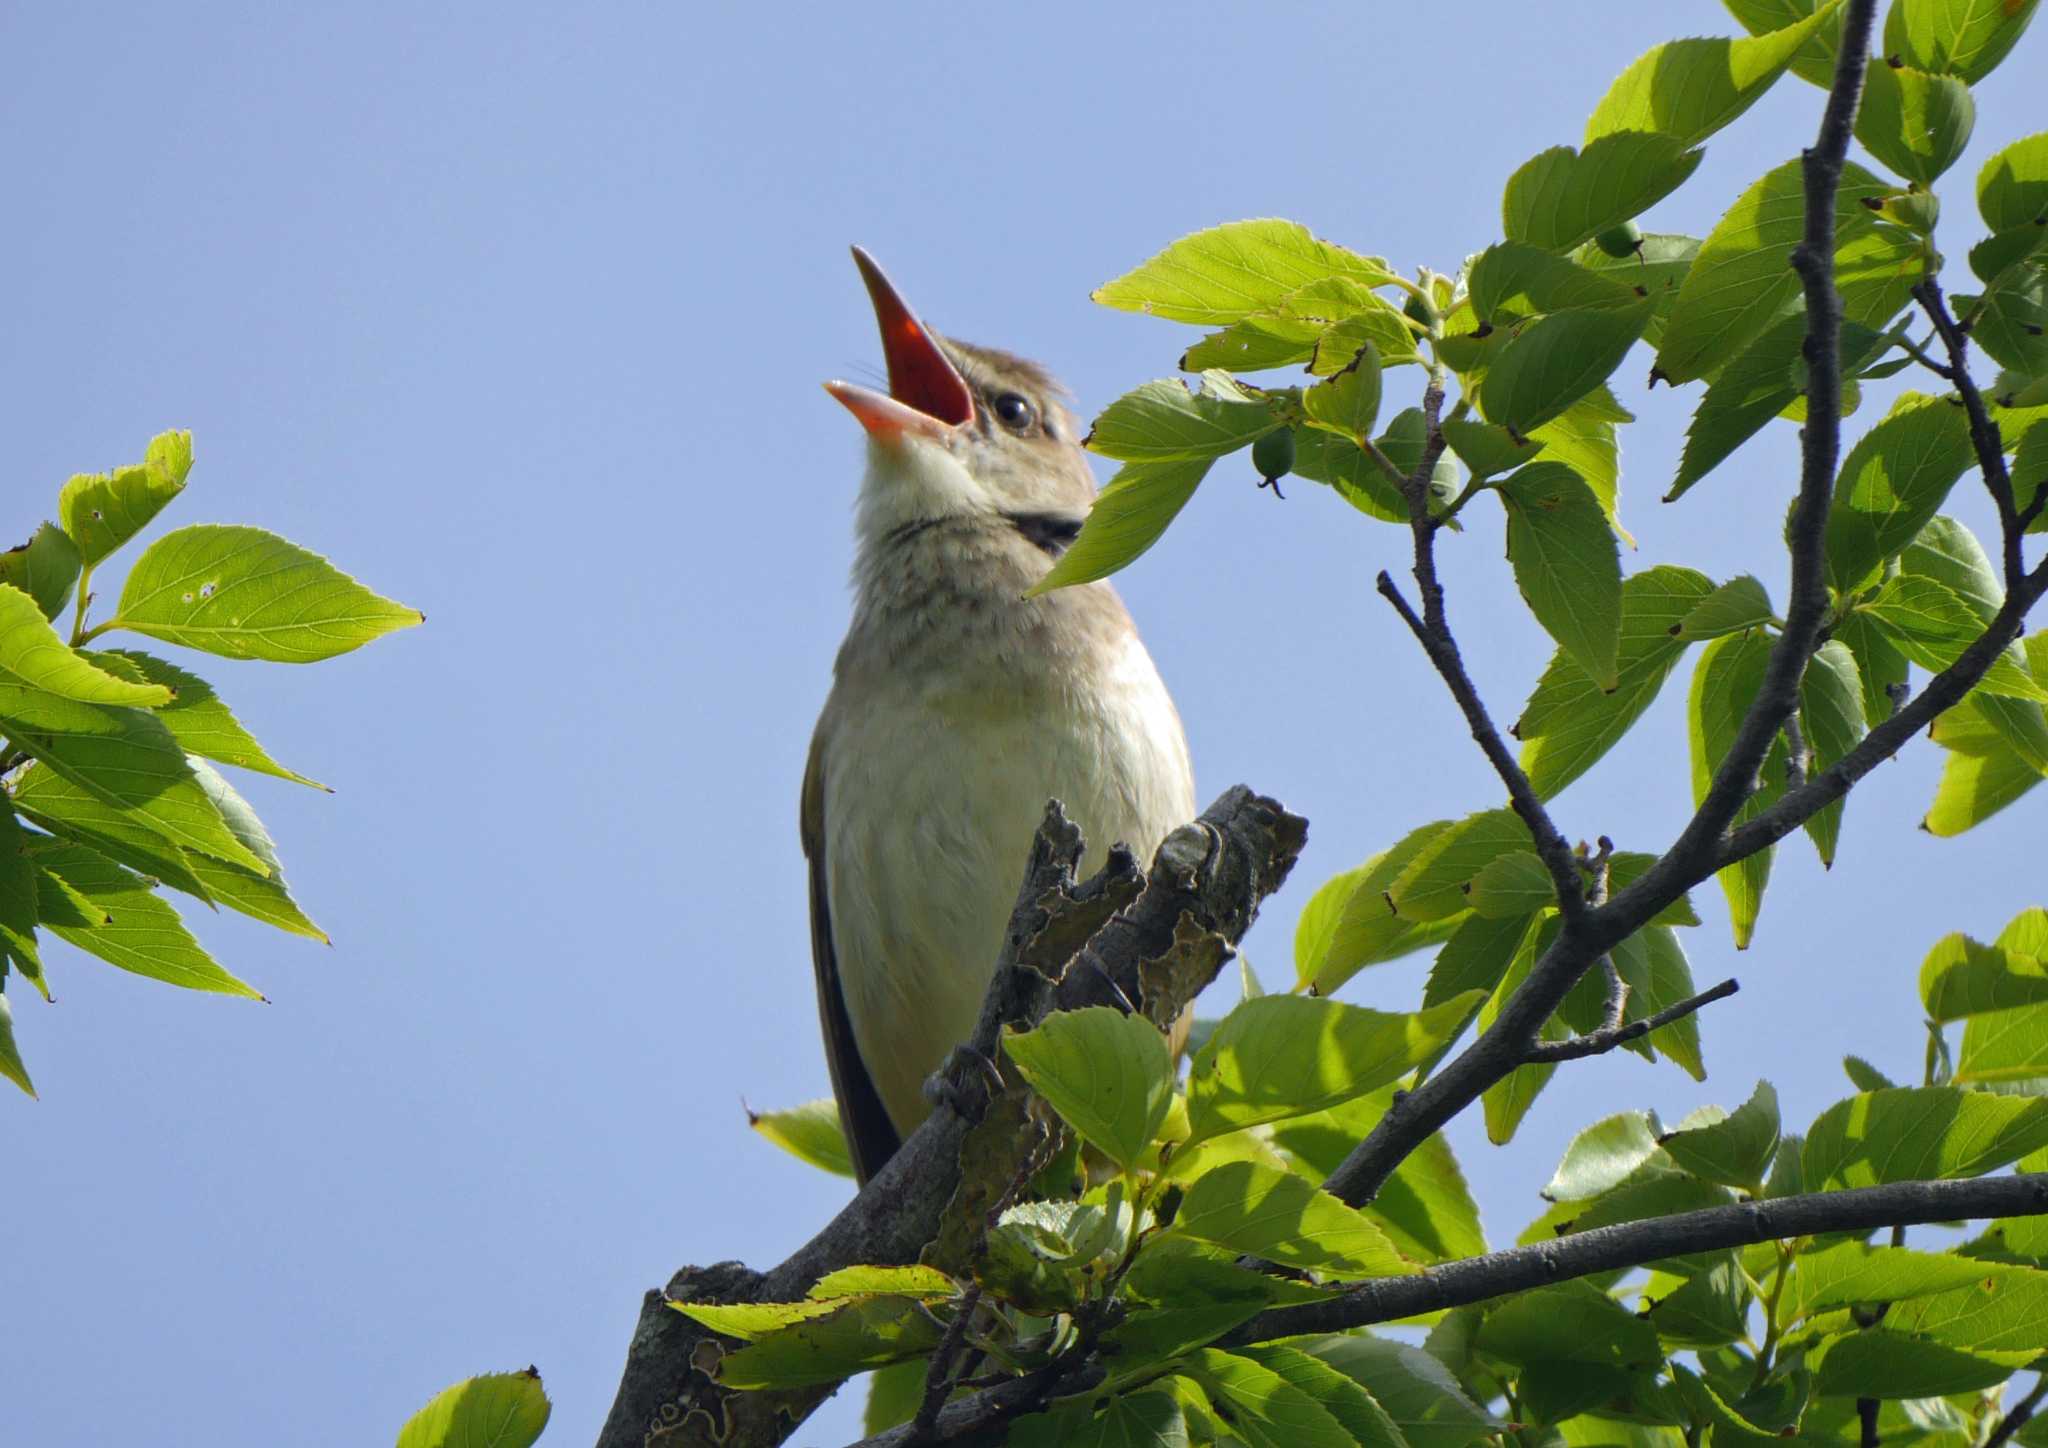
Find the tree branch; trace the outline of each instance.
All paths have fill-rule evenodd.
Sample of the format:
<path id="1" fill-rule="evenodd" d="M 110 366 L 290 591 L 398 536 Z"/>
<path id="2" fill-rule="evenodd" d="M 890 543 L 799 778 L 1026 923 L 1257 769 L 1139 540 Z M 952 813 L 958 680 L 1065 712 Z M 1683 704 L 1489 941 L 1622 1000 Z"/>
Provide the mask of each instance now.
<path id="1" fill-rule="evenodd" d="M 1525 1060 L 1551 1014 L 1595 961 L 1716 868 L 1724 832 L 1749 795 L 1772 740 L 1797 704 L 1799 685 L 1826 618 L 1823 542 L 1840 443 L 1840 303 L 1833 279 L 1836 198 L 1874 22 L 1875 0 L 1849 0 L 1831 90 L 1815 145 L 1805 153 L 1805 229 L 1792 263 L 1804 282 L 1808 307 L 1808 420 L 1802 432 L 1801 481 L 1788 538 L 1793 582 L 1784 627 L 1767 663 L 1763 683 L 1699 808 L 1669 851 L 1608 904 L 1574 913 L 1563 905 L 1568 892 L 1559 884 L 1562 930 L 1488 1029 L 1442 1070 L 1397 1101 L 1325 1183 L 1328 1189 L 1353 1206 L 1369 1202 L 1406 1156 Z M 1429 610 L 1436 581 L 1423 505 L 1411 480 L 1409 501 L 1427 624 L 1438 620 Z"/>
<path id="2" fill-rule="evenodd" d="M 1730 978 L 1707 990 L 1636 1022 L 1608 1027 L 1560 1041 L 1535 1043 L 1527 1053 L 1524 1061 L 1531 1064 L 1554 1063 L 1606 1053 L 1698 1011 L 1708 1005 L 1736 994 L 1740 988 L 1737 980 Z"/>
<path id="3" fill-rule="evenodd" d="M 1891 1225 L 2048 1214 L 2048 1172 L 1963 1181 L 1912 1182 L 1755 1201 L 1608 1226 L 1423 1269 L 1417 1274 L 1361 1281 L 1331 1300 L 1265 1310 L 1218 1342 L 1225 1349 L 1299 1336 L 1344 1331 L 1466 1305 L 1598 1273 L 1639 1267 L 1671 1257 L 1827 1233 L 1869 1230 Z M 1018 1379 L 950 1403 L 939 1413 L 925 1444 L 945 1444 L 987 1433 L 1057 1398 L 1088 1390 L 1101 1378 L 1097 1364 L 1055 1362 L 1031 1378 Z M 911 1428 L 907 1425 L 860 1440 L 853 1448 L 907 1448 Z"/>
<path id="4" fill-rule="evenodd" d="M 1997 511 L 2001 530 L 2005 587 L 2009 594 L 2020 590 L 2025 574 L 2021 542 L 2024 525 L 2019 516 L 1998 423 L 1990 417 L 1981 394 L 1969 372 L 1967 361 L 1967 338 L 1949 310 L 1937 277 L 1928 274 L 1912 291 L 1932 321 L 1950 360 L 1950 378 L 1962 399 L 1980 472 Z"/>
<path id="5" fill-rule="evenodd" d="M 2007 1412 L 1993 1431 L 1985 1440 L 1983 1448 L 1999 1448 L 2010 1441 L 2033 1416 L 2044 1397 L 2048 1397 L 2048 1374 L 2043 1374 L 2028 1393 Z"/>
<path id="6" fill-rule="evenodd" d="M 1076 885 L 1073 871 L 1084 842 L 1055 803 L 1035 837 L 1025 878 L 968 1057 L 951 1065 L 947 1105 L 936 1108 L 877 1176 L 813 1239 L 765 1274 L 735 1262 L 682 1270 L 643 1301 L 615 1402 L 598 1440 L 599 1448 L 637 1448 L 650 1432 L 666 1433 L 665 1442 L 717 1444 L 732 1448 L 781 1443 L 835 1386 L 745 1393 L 722 1388 L 712 1374 L 727 1342 L 666 1305 L 668 1299 L 713 1302 L 798 1300 L 826 1272 L 854 1264 L 910 1264 L 954 1228 L 971 1235 L 977 1208 L 986 1210 L 1043 1138 L 1026 1130 L 1016 1086 L 990 1102 L 983 1063 L 997 1060 L 1002 1029 L 1033 1026 L 1049 1012 L 1087 999 L 1105 979 L 1155 1021 L 1170 1022 L 1226 962 L 1265 898 L 1282 885 L 1306 840 L 1306 821 L 1239 785 L 1161 843 L 1148 875 L 1121 851 L 1092 880 Z M 986 1109 L 982 1122 L 961 1114 Z"/>
<path id="7" fill-rule="evenodd" d="M 1225 1345 L 1268 1341 L 1298 1334 L 1342 1331 L 1463 1305 L 1591 1274 L 1641 1266 L 1669 1257 L 1813 1235 L 1966 1219 L 2048 1215 L 2048 1172 L 1959 1181 L 1911 1182 L 1754 1201 L 1609 1226 L 1428 1268 L 1415 1275 L 1363 1281 L 1331 1301 L 1270 1309 L 1231 1334 Z"/>

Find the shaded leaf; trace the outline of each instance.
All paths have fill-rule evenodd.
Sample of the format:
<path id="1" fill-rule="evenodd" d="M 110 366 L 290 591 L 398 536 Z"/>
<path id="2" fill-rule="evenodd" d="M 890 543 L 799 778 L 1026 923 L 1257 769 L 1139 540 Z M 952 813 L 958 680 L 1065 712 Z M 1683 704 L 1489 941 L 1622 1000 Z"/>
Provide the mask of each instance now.
<path id="1" fill-rule="evenodd" d="M 1718 587 L 1692 608 L 1677 627 L 1676 636 L 1687 642 L 1700 641 L 1738 632 L 1773 621 L 1776 615 L 1764 585 L 1752 575 L 1743 574 Z"/>
<path id="2" fill-rule="evenodd" d="M 76 947 L 124 970 L 188 989 L 261 999 L 260 993 L 219 966 L 184 927 L 173 908 L 136 875 L 79 844 L 54 840 L 34 842 L 30 853 L 35 862 L 85 898 L 105 917 L 105 922 L 87 930 L 53 922 L 47 928 Z"/>
<path id="3" fill-rule="evenodd" d="M 178 666 L 139 651 L 115 650 L 85 653 L 85 657 L 101 667 L 157 685 L 165 686 L 174 696 L 153 711 L 185 752 L 324 790 L 328 787 L 286 768 L 273 759 L 238 720 L 207 681 Z"/>
<path id="4" fill-rule="evenodd" d="M 1759 1194 L 1780 1140 L 1780 1122 L 1777 1095 L 1768 1081 L 1760 1081 L 1747 1102 L 1715 1123 L 1678 1129 L 1660 1139 L 1659 1144 L 1684 1169 L 1709 1181 Z"/>
<path id="5" fill-rule="evenodd" d="M 1354 1277 L 1382 1277 L 1414 1274 L 1419 1269 L 1396 1251 L 1388 1237 L 1360 1212 L 1295 1175 L 1247 1160 L 1220 1165 L 1189 1185 L 1171 1231 L 1286 1265 Z"/>
<path id="6" fill-rule="evenodd" d="M 46 618 L 54 619 L 70 599 L 82 565 L 77 547 L 59 525 L 45 521 L 28 542 L 0 552 L 0 583 L 20 589 L 31 597 Z"/>
<path id="7" fill-rule="evenodd" d="M 1503 198 L 1503 223 L 1506 237 L 1549 250 L 1562 251 L 1644 211 L 1679 187 L 1694 172 L 1704 151 L 1690 148 L 1681 138 L 1648 130 L 1617 130 L 1593 139 L 1580 152 L 1564 146 L 1548 148 L 1517 169 L 1507 183 Z"/>
<path id="8" fill-rule="evenodd" d="M 1812 753 L 1807 772 L 1810 778 L 1826 771 L 1851 751 L 1867 732 L 1863 686 L 1852 651 L 1839 640 L 1829 640 L 1816 651 L 1801 682 L 1800 717 L 1802 732 Z M 1835 800 L 1807 819 L 1803 828 L 1814 843 L 1824 866 L 1833 865 L 1845 799 Z"/>
<path id="9" fill-rule="evenodd" d="M 1094 501 L 1079 535 L 1042 579 L 1027 590 L 1027 597 L 1109 576 L 1132 563 L 1158 540 L 1203 480 L 1213 461 L 1208 459 L 1126 464 Z"/>
<path id="10" fill-rule="evenodd" d="M 1866 1092 L 1830 1107 L 1816 1120 L 1805 1140 L 1802 1168 L 1808 1191 L 1872 1185 L 1895 1181 L 1966 1178 L 1990 1172 L 2048 1144 L 2048 1099 L 2000 1096 L 1948 1087 L 1923 1087 Z"/>
<path id="11" fill-rule="evenodd" d="M 1622 588 L 1618 550 L 1600 505 L 1579 475 L 1561 463 L 1538 461 L 1518 470 L 1498 486 L 1508 517 L 1507 549 L 1519 589 L 1533 614 L 1564 651 L 1572 655 L 1604 691 L 1617 687 Z"/>

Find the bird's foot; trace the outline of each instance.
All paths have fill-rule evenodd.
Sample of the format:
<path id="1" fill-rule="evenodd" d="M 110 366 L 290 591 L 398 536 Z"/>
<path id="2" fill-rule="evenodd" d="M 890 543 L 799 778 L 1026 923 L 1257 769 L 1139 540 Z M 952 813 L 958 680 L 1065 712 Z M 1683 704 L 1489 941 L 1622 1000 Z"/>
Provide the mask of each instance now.
<path id="1" fill-rule="evenodd" d="M 935 1106 L 944 1104 L 965 1120 L 978 1120 L 988 1099 L 1001 1092 L 1005 1085 L 999 1068 L 990 1057 L 966 1044 L 955 1046 L 939 1069 L 926 1078 L 922 1089 L 926 1100 Z M 971 1084 L 977 1078 L 983 1088 L 977 1093 Z"/>

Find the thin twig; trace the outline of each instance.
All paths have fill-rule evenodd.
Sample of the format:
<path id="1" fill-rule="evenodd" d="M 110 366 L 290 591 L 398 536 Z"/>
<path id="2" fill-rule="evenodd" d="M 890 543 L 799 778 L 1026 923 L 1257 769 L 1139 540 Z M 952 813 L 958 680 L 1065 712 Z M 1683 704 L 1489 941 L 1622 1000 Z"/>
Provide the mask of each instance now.
<path id="1" fill-rule="evenodd" d="M 1698 1011 L 1708 1005 L 1738 993 L 1739 981 L 1730 978 L 1707 990 L 1635 1022 L 1604 1027 L 1596 1031 L 1554 1042 L 1537 1042 L 1529 1048 L 1525 1058 L 1528 1063 L 1553 1063 L 1606 1053 Z"/>
<path id="2" fill-rule="evenodd" d="M 956 1385 L 951 1368 L 963 1342 L 970 1320 L 979 1306 L 983 1291 L 983 1284 L 974 1280 L 962 1291 L 954 1317 L 929 1362 L 921 1403 L 913 1419 L 906 1445 L 926 1443 L 930 1438 L 939 1412 Z"/>
<path id="3" fill-rule="evenodd" d="M 1952 379 L 1964 406 L 1972 442 L 1983 480 L 1996 508 L 2002 535 L 2003 568 L 2007 593 L 2018 591 L 2025 576 L 2021 539 L 2023 529 L 2005 461 L 2001 434 L 1967 368 L 1967 338 L 1949 311 L 1939 281 L 1930 274 L 1913 289 L 1913 294 L 1931 319 L 1949 357 Z"/>
<path id="4" fill-rule="evenodd" d="M 1925 343 L 1915 344 L 1902 334 L 1894 338 L 1894 342 L 1911 357 L 1931 372 L 1953 383 L 1956 377 L 1954 370 L 1934 359 L 1925 349 Z M 1932 336 L 1927 341 L 1935 340 Z"/>
<path id="5" fill-rule="evenodd" d="M 1419 617 L 1385 570 L 1378 574 L 1377 589 L 1394 606 L 1444 680 L 1464 716 L 1473 737 L 1509 791 L 1512 807 L 1532 836 L 1538 854 L 1550 872 L 1562 915 L 1569 920 L 1582 915 L 1587 905 L 1572 852 L 1500 734 L 1463 665 L 1461 655 L 1447 627 Z M 1432 550 L 1426 539 L 1434 521 L 1417 525 L 1418 579 L 1424 575 L 1423 557 Z M 1433 589 L 1438 599 L 1436 614 L 1442 619 L 1441 590 L 1435 587 L 1433 561 L 1428 569 L 1429 582 L 1423 585 L 1426 600 Z"/>

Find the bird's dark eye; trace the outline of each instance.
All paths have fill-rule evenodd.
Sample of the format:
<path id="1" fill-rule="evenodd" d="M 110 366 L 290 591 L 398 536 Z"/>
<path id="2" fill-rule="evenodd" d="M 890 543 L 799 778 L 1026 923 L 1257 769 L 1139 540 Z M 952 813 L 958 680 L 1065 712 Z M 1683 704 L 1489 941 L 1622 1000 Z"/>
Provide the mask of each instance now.
<path id="1" fill-rule="evenodd" d="M 1013 429 L 1021 430 L 1031 423 L 1034 413 L 1032 405 L 1028 399 L 1016 392 L 1007 392 L 997 396 L 993 402 L 993 409 L 997 417 L 1004 425 Z"/>

